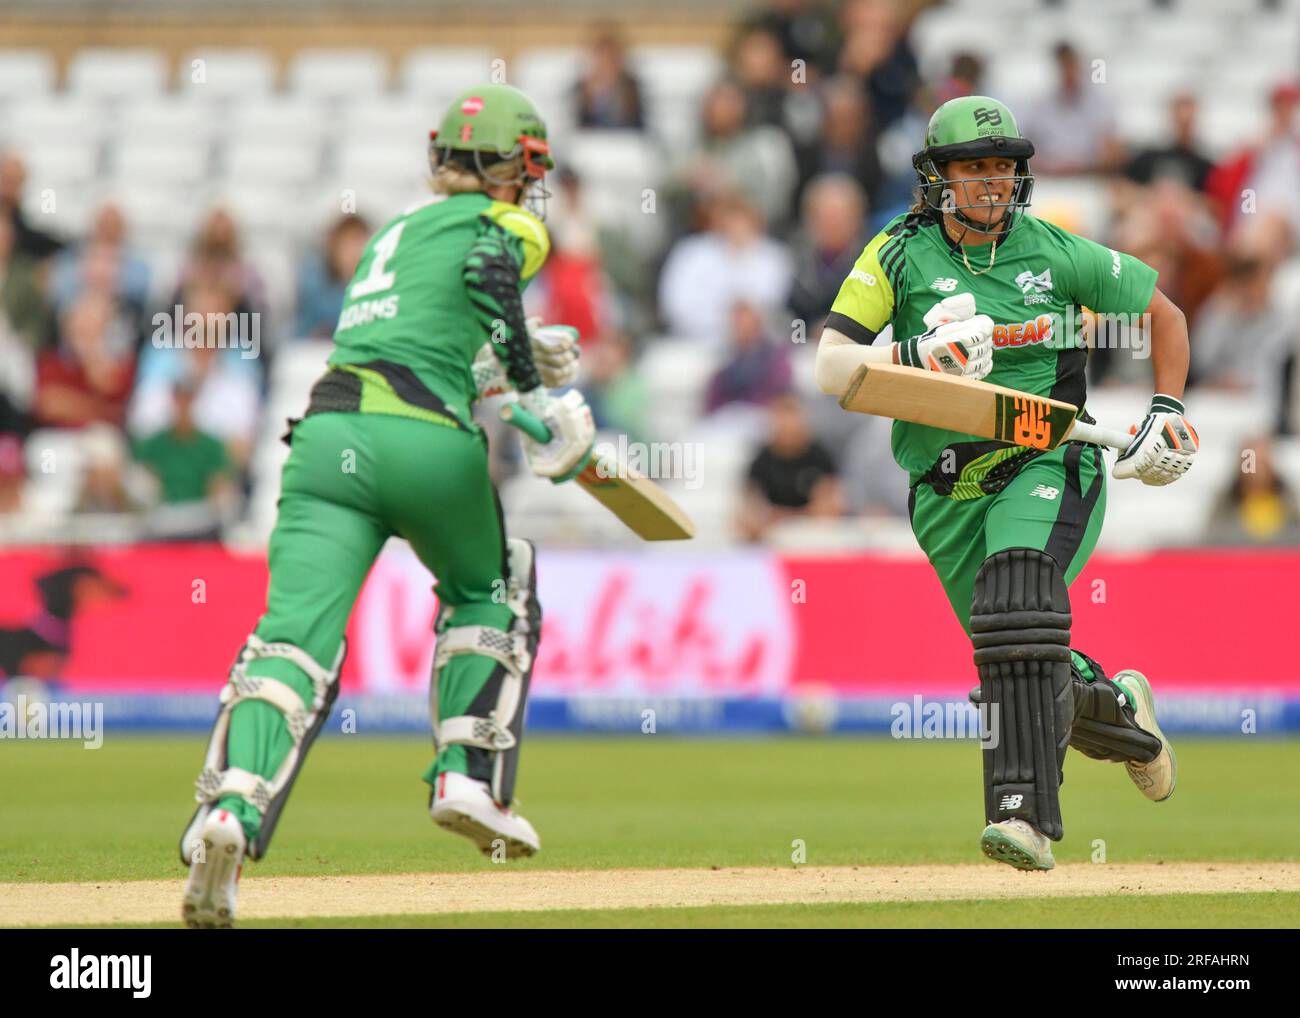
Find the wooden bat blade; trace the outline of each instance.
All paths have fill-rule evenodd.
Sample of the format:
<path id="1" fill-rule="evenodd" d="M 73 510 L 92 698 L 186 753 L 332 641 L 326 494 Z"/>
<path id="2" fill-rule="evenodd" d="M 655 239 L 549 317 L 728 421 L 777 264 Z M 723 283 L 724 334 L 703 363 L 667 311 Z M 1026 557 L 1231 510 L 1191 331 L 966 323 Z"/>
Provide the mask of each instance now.
<path id="1" fill-rule="evenodd" d="M 688 540 L 695 536 L 694 523 L 675 501 L 656 484 L 612 458 L 603 456 L 597 451 L 576 480 L 589 494 L 604 505 L 637 535 L 646 541 Z"/>
<path id="2" fill-rule="evenodd" d="M 858 368 L 840 399 L 840 407 L 853 412 L 866 413 L 1043 450 L 1052 450 L 1067 440 L 1078 410 L 1071 404 L 975 380 L 905 366 L 864 364 Z"/>

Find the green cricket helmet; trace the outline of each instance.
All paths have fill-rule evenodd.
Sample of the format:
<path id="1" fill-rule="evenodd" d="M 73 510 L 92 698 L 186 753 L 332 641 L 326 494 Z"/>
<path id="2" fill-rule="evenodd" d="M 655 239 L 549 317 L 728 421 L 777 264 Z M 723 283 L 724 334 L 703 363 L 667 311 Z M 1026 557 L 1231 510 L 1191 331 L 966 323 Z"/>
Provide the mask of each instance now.
<path id="1" fill-rule="evenodd" d="M 981 233 L 994 233 L 1011 228 L 1030 203 L 1034 179 L 1027 162 L 1034 153 L 1033 144 L 1021 135 L 1011 111 L 1002 103 L 985 96 L 963 96 L 944 103 L 933 114 L 928 124 L 924 148 L 912 157 L 923 205 L 937 218 L 949 213 L 965 227 Z M 954 204 L 953 180 L 945 176 L 941 167 L 949 161 L 1005 156 L 1015 160 L 1016 171 L 1012 177 L 973 178 L 974 182 L 1011 179 L 1015 182 L 1009 202 L 992 205 L 1007 210 L 995 223 L 984 224 L 970 218 L 963 211 L 977 206 Z"/>
<path id="2" fill-rule="evenodd" d="M 467 90 L 453 101 L 437 129 L 430 132 L 429 152 L 432 169 L 449 159 L 459 162 L 492 183 L 527 183 L 541 180 L 547 170 L 553 169 L 545 124 L 531 100 L 521 91 L 506 84 L 483 84 Z M 500 164 L 520 160 L 520 170 L 508 179 L 502 179 Z"/>

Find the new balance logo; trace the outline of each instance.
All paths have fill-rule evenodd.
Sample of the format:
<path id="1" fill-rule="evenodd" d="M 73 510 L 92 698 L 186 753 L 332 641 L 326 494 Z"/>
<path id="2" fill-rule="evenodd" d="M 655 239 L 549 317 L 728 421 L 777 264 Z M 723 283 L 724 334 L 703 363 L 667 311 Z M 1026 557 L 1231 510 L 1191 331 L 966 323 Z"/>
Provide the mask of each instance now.
<path id="1" fill-rule="evenodd" d="M 1023 794 L 1007 794 L 1001 800 L 999 806 L 1000 810 L 1013 810 L 1021 808 L 1023 798 Z"/>
<path id="2" fill-rule="evenodd" d="M 943 292 L 951 292 L 957 288 L 958 284 L 958 280 L 954 278 L 941 277 L 936 279 L 930 284 L 931 288 Z"/>
<path id="3" fill-rule="evenodd" d="M 1039 497 L 1051 501 L 1056 499 L 1060 493 L 1058 488 L 1040 484 L 1029 493 L 1034 497 Z"/>

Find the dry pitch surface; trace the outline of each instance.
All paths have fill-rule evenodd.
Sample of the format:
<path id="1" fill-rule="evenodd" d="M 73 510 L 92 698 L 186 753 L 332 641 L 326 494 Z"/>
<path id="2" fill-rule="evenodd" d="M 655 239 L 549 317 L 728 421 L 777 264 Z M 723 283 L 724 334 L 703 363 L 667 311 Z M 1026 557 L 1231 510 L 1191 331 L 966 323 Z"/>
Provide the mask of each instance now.
<path id="1" fill-rule="evenodd" d="M 561 871 L 496 869 L 479 873 L 246 878 L 241 886 L 240 919 L 306 917 L 548 911 L 562 909 L 614 909 L 757 905 L 895 902 L 978 899 L 1300 891 L 1300 863 L 1181 863 L 1155 864 L 1062 864 L 1050 873 L 1022 873 L 997 864 L 923 866 L 573 870 Z M 0 883 L 0 926 L 149 923 L 176 920 L 182 886 L 180 879 L 91 883 Z"/>

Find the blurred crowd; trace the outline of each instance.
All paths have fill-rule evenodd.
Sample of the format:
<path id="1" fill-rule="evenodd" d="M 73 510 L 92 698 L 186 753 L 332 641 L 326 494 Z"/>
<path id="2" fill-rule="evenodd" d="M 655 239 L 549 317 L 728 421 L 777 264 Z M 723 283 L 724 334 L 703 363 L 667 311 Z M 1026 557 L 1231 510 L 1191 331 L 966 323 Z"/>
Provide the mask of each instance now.
<path id="1" fill-rule="evenodd" d="M 600 424 L 638 438 L 653 438 L 647 394 L 637 372 L 638 358 L 662 335 L 691 342 L 715 364 L 698 409 L 702 422 L 744 431 L 755 447 L 734 529 L 738 538 L 757 541 L 790 517 L 906 516 L 906 482 L 889 466 L 888 425 L 831 414 L 798 383 L 839 286 L 871 235 L 912 203 L 912 159 L 932 110 L 950 98 L 983 92 L 988 52 L 958 52 L 942 75 L 924 76 L 908 33 L 916 5 L 894 0 L 770 0 L 737 25 L 726 54 L 728 72 L 702 96 L 693 142 L 661 150 L 667 184 L 655 198 L 666 228 L 657 251 L 636 248 L 588 207 L 586 182 L 558 155 L 548 216 L 554 253 L 527 297 L 530 312 L 579 327 L 584 342 L 584 386 Z M 280 423 L 259 419 L 276 350 L 298 338 L 331 336 L 349 278 L 376 224 L 354 215 L 339 216 L 299 266 L 294 315 L 262 336 L 259 356 L 246 357 L 248 331 L 267 307 L 265 287 L 230 214 L 214 208 L 199 225 L 176 280 L 154 280 L 148 251 L 132 250 L 121 211 L 106 204 L 84 237 L 56 236 L 24 211 L 25 174 L 21 151 L 0 157 L 0 511 L 18 508 L 26 479 L 46 467 L 27 436 L 73 430 L 83 433 L 79 511 L 154 515 L 157 537 L 212 536 L 241 513 L 256 436 Z M 1093 239 L 1132 253 L 1160 270 L 1160 287 L 1186 312 L 1192 337 L 1192 420 L 1198 391 L 1236 394 L 1267 421 L 1242 452 L 1251 464 L 1222 495 L 1207 539 L 1224 542 L 1300 541 L 1295 485 L 1273 462 L 1274 442 L 1291 436 L 1296 416 L 1297 307 L 1288 306 L 1280 278 L 1295 273 L 1300 227 L 1300 87 L 1281 80 L 1269 95 L 1270 128 L 1251 144 L 1216 159 L 1201 144 L 1195 96 L 1179 94 L 1169 103 L 1166 139 L 1146 149 L 1125 148 L 1105 89 L 1091 88 L 1081 56 L 1063 39 L 1054 49 L 1055 84 L 1043 95 L 1005 96 L 1037 150 L 1030 167 L 1040 179 L 1084 177 L 1104 182 L 1110 202 L 1106 231 Z M 589 59 L 569 92 L 574 122 L 586 131 L 647 131 L 646 100 L 618 27 L 592 26 Z M 1100 342 L 1089 364 L 1092 386 L 1149 384 L 1149 363 Z M 173 309 L 228 318 L 227 348 L 185 344 Z"/>

